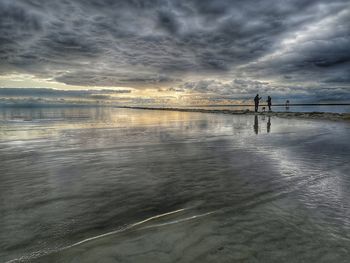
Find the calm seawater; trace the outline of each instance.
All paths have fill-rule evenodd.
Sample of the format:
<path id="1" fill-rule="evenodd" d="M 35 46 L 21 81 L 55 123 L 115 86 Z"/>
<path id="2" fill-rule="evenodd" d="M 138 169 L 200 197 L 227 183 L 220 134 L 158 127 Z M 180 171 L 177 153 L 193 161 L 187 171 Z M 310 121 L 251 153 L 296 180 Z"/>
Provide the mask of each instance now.
<path id="1" fill-rule="evenodd" d="M 62 108 L 16 109 L 0 109 L 0 262 L 16 261 L 43 262 L 294 262 L 350 262 L 350 127 L 349 123 L 308 120 L 281 119 L 273 117 L 229 115 L 105 108 Z"/>

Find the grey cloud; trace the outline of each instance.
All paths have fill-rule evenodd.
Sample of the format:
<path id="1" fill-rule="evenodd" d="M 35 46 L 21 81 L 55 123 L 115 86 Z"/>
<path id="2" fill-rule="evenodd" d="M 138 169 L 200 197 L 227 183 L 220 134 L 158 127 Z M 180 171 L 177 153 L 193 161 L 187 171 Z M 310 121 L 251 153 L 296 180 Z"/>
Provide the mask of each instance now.
<path id="1" fill-rule="evenodd" d="M 58 98 L 67 97 L 72 97 L 81 98 L 101 96 L 109 97 L 109 95 L 131 93 L 131 90 L 108 90 L 104 89 L 100 90 L 61 90 L 45 88 L 0 88 L 0 96 L 9 97 L 25 96 L 30 97 L 60 97 Z"/>
<path id="2" fill-rule="evenodd" d="M 212 96 L 210 99 L 217 98 L 219 94 L 223 99 L 228 98 L 232 98 L 251 99 L 254 95 L 258 93 L 264 96 L 271 95 L 275 98 L 284 98 L 288 97 L 301 98 L 308 100 L 320 101 L 325 98 L 331 98 L 334 100 L 350 100 L 350 95 L 349 88 L 340 86 L 331 87 L 325 84 L 310 85 L 295 85 L 287 84 L 277 85 L 273 83 L 266 82 L 247 79 L 235 79 L 229 82 L 223 82 L 209 79 L 196 82 L 187 82 L 180 85 L 180 88 L 192 92 Z"/>
<path id="3" fill-rule="evenodd" d="M 192 87 L 185 83 L 182 88 L 194 91 L 216 92 L 224 94 L 235 92 L 242 94 L 254 89 L 267 86 L 262 79 L 276 79 L 291 87 L 298 81 L 313 82 L 322 86 L 322 83 L 341 83 L 348 86 L 350 81 L 346 76 L 349 71 L 350 52 L 348 48 L 350 44 L 349 7 L 347 0 L 328 1 L 324 0 L 293 0 L 281 1 L 267 0 L 263 1 L 243 0 L 234 1 L 224 0 L 213 1 L 207 0 L 155 0 L 92 0 L 60 1 L 20 0 L 16 1 L 2 0 L 0 4 L 0 74 L 15 72 L 27 73 L 72 85 L 103 86 L 118 86 L 144 87 L 180 83 L 182 78 L 187 79 L 198 76 L 246 76 L 250 80 L 264 83 L 226 84 L 199 82 Z M 283 50 L 283 40 L 306 30 L 311 26 L 322 22 L 326 23 L 303 40 L 290 46 L 288 50 Z M 281 55 L 269 58 L 269 54 L 281 51 Z"/>
<path id="4" fill-rule="evenodd" d="M 293 43 L 279 53 L 278 55 L 263 61 L 258 62 L 252 65 L 249 65 L 243 69 L 244 71 L 255 72 L 256 77 L 266 76 L 287 75 L 289 80 L 298 81 L 316 81 L 322 83 L 347 83 L 348 86 L 350 82 L 347 77 L 350 73 L 350 51 L 348 47 L 350 46 L 350 9 L 345 9 L 337 12 L 319 21 L 317 27 L 313 29 L 311 23 L 311 31 L 306 27 L 302 33 L 304 34 L 299 41 L 296 35 L 295 38 L 298 43 Z M 327 19 L 331 21 L 328 23 L 321 23 L 327 21 Z"/>
<path id="5" fill-rule="evenodd" d="M 91 72 L 87 70 L 86 71 L 74 72 L 73 74 L 69 73 L 63 73 L 62 75 L 55 78 L 56 81 L 65 83 L 71 85 L 98 86 L 124 86 L 137 87 L 141 83 L 146 87 L 154 87 L 179 81 L 179 79 L 174 78 L 164 75 L 158 75 L 146 73 L 135 73 L 131 72 L 125 73 L 121 73 L 117 74 L 110 70 L 106 70 L 103 72 Z"/>
<path id="6" fill-rule="evenodd" d="M 230 82 L 223 82 L 215 80 L 203 80 L 196 82 L 187 82 L 180 86 L 185 89 L 193 92 L 204 93 L 209 93 L 217 95 L 217 94 L 222 95 L 237 95 L 250 96 L 255 93 L 259 92 L 263 92 L 265 93 L 269 91 L 271 92 L 272 87 L 267 82 L 263 82 L 245 79 L 235 79 Z"/>

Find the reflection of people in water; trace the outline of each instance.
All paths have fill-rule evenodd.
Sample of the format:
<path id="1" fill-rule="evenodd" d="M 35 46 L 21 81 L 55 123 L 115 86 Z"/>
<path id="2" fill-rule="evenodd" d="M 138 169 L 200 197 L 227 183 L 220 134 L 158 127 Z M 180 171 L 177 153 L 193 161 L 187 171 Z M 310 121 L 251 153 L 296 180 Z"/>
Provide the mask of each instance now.
<path id="1" fill-rule="evenodd" d="M 271 125 L 271 123 L 270 116 L 268 117 L 267 128 L 267 133 L 270 133 Z"/>
<path id="2" fill-rule="evenodd" d="M 258 134 L 259 125 L 258 124 L 258 117 L 259 116 L 255 115 L 254 124 L 254 130 L 255 134 Z"/>

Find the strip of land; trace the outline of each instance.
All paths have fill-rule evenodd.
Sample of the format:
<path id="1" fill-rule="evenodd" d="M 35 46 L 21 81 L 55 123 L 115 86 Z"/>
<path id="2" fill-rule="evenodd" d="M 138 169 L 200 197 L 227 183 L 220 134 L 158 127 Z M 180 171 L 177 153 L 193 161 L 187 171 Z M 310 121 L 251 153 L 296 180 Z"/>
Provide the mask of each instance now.
<path id="1" fill-rule="evenodd" d="M 256 112 L 248 110 L 217 110 L 213 109 L 179 108 L 172 108 L 168 107 L 162 108 L 154 107 L 150 107 L 118 106 L 118 108 L 124 108 L 146 110 L 158 110 L 169 111 L 192 112 L 209 113 L 216 114 L 220 114 L 243 115 L 258 115 L 273 116 L 285 118 L 294 118 L 313 119 L 317 119 L 337 121 L 350 121 L 350 113 L 340 113 L 318 112 L 284 112 L 264 111 Z"/>
<path id="2" fill-rule="evenodd" d="M 350 106 L 350 103 L 290 103 L 289 105 L 290 107 L 299 106 Z M 218 104 L 212 105 L 214 104 L 210 104 L 208 105 L 197 105 L 197 107 L 254 107 L 254 105 L 250 104 Z M 273 106 L 286 106 L 286 104 L 284 103 L 280 103 L 278 104 L 274 103 Z M 267 104 L 261 103 L 260 102 L 259 106 L 267 106 Z"/>

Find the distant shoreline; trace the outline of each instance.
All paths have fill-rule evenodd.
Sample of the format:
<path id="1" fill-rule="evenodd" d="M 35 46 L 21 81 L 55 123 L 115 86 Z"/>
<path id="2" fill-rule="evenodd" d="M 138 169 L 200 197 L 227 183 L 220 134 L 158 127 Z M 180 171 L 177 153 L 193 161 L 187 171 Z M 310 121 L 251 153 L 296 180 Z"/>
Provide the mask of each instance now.
<path id="1" fill-rule="evenodd" d="M 308 112 L 270 111 L 263 111 L 255 112 L 251 110 L 247 109 L 242 110 L 218 109 L 208 109 L 198 108 L 202 106 L 192 106 L 194 107 L 184 106 L 183 108 L 169 107 L 152 107 L 130 106 L 123 106 L 103 104 L 74 104 L 76 103 L 68 104 L 35 104 L 27 103 L 23 104 L 17 103 L 19 104 L 0 104 L 0 108 L 27 108 L 36 109 L 48 107 L 51 108 L 76 107 L 104 107 L 121 108 L 141 110 L 148 110 L 188 112 L 196 112 L 203 113 L 220 114 L 243 115 L 253 115 L 274 116 L 284 118 L 318 119 L 322 120 L 343 121 L 350 122 L 350 113 L 315 112 Z M 339 105 L 342 106 L 350 104 L 290 104 L 290 106 L 303 106 L 307 105 L 312 106 L 328 106 L 330 105 L 335 106 Z M 229 106 L 246 107 L 253 107 L 253 105 L 215 105 L 215 107 L 225 107 Z M 283 104 L 276 104 L 272 106 L 286 106 Z M 205 107 L 211 107 L 206 105 Z"/>
<path id="2" fill-rule="evenodd" d="M 317 112 L 278 112 L 270 111 L 272 112 L 267 111 L 261 112 L 263 111 L 256 112 L 248 110 L 249 109 L 243 110 L 217 110 L 205 109 L 191 108 L 193 109 L 187 108 L 168 108 L 146 107 L 120 106 L 114 106 L 117 108 L 123 108 L 141 110 L 151 110 L 168 111 L 191 112 L 218 114 L 243 115 L 253 115 L 272 116 L 286 118 L 292 118 L 315 119 L 325 120 L 340 121 L 350 121 L 350 113 L 339 113 Z"/>
<path id="3" fill-rule="evenodd" d="M 350 106 L 350 103 L 320 103 L 322 104 L 316 103 L 298 103 L 294 104 L 290 103 L 289 105 L 290 107 L 293 106 Z M 252 104 L 217 104 L 213 105 L 205 105 L 187 106 L 184 107 L 254 107 L 254 105 Z M 285 107 L 286 105 L 287 104 L 283 104 L 279 103 L 281 104 L 274 104 L 271 106 L 281 106 Z M 267 106 L 267 104 L 260 104 L 260 106 Z"/>

